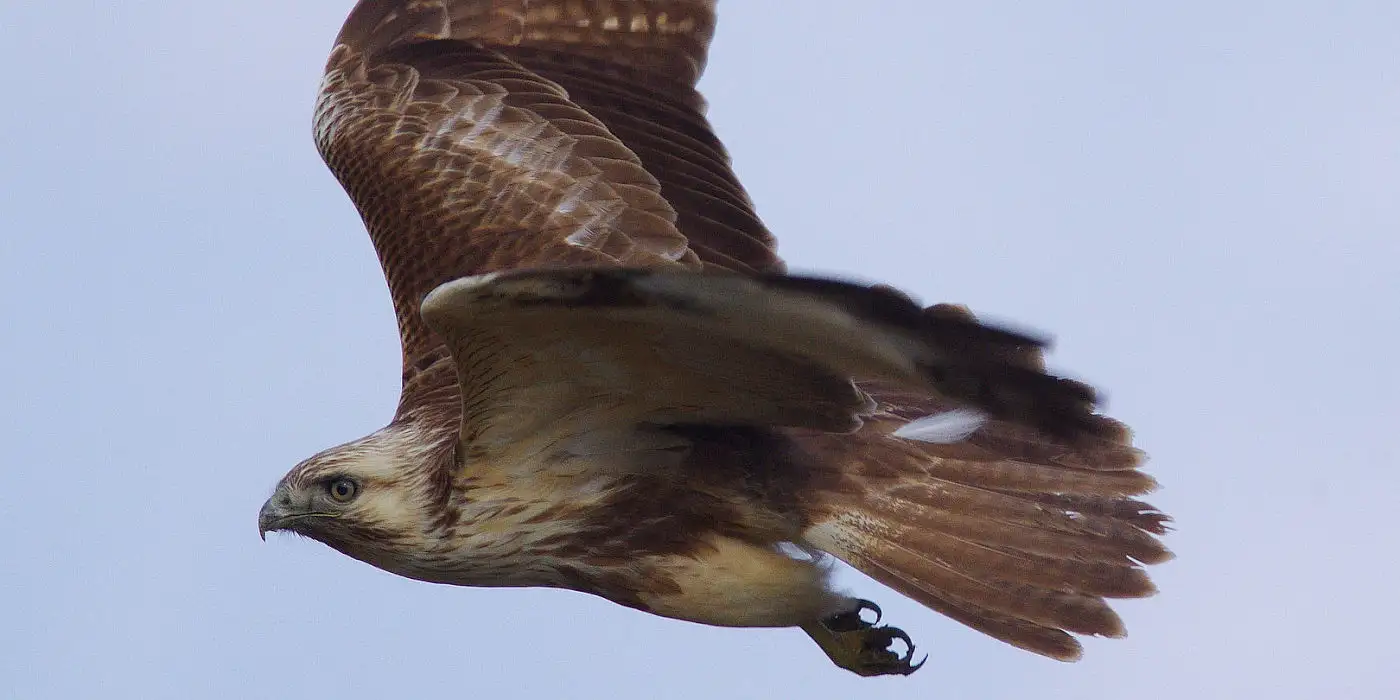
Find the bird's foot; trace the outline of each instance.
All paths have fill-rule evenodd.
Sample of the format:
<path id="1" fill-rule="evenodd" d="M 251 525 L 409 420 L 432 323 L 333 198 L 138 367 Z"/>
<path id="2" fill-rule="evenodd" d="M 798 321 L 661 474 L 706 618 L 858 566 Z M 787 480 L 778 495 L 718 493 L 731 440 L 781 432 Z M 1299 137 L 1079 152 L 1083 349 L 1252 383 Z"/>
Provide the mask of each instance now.
<path id="1" fill-rule="evenodd" d="M 881 618 L 881 609 L 870 601 L 858 600 L 856 609 L 801 627 L 819 645 L 836 665 L 862 676 L 895 675 L 909 675 L 921 667 L 928 657 L 915 664 L 911 663 L 915 647 L 909 636 L 898 628 L 877 625 Z M 907 648 L 901 653 L 888 648 L 898 639 Z M 864 620 L 860 614 L 867 611 L 874 613 L 874 621 Z"/>

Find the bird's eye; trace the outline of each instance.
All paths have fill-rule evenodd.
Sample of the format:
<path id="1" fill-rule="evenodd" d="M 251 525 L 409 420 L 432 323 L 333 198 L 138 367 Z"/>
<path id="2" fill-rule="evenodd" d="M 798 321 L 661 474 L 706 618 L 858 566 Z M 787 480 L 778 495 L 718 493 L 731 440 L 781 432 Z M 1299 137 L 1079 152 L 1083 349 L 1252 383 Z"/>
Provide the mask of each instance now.
<path id="1" fill-rule="evenodd" d="M 327 488 L 329 494 L 333 500 L 342 503 L 346 503 L 353 499 L 358 493 L 359 488 L 357 483 L 353 479 L 342 477 L 329 482 Z"/>

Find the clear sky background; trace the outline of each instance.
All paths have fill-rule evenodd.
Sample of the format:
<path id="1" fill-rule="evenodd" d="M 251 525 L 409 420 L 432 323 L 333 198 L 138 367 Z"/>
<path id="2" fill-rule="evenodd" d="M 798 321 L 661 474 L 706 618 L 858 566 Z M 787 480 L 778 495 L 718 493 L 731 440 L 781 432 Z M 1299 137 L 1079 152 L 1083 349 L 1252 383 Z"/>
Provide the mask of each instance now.
<path id="1" fill-rule="evenodd" d="M 1112 412 L 1133 425 L 1164 487 L 1152 500 L 1177 517 L 1176 561 L 1154 569 L 1162 594 L 1120 606 L 1131 633 L 1127 640 L 1090 640 L 1081 664 L 1054 663 L 992 642 L 849 572 L 842 583 L 877 602 L 933 656 L 913 678 L 864 680 L 835 669 L 800 631 L 717 629 L 659 619 L 572 592 L 451 588 L 397 579 L 305 539 L 257 539 L 254 516 L 275 481 L 300 458 L 383 425 L 398 396 L 398 347 L 391 307 L 373 252 L 351 205 L 312 148 L 309 114 L 324 58 L 352 0 L 5 2 L 0 15 L 0 525 L 0 698 L 1000 698 L 1400 698 L 1396 668 L 1400 375 L 1394 358 L 1400 331 L 1400 2 L 1002 3 L 725 1 L 705 83 L 713 121 L 793 269 L 862 275 L 1056 334 L 1054 365 L 1106 388 Z"/>

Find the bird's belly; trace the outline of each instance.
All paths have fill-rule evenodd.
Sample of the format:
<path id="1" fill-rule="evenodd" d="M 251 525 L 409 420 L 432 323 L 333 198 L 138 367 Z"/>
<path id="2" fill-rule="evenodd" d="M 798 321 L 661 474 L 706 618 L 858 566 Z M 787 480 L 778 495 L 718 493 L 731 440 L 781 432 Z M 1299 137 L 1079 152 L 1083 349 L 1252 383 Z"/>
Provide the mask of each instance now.
<path id="1" fill-rule="evenodd" d="M 715 536 L 699 552 L 687 555 L 667 555 L 655 557 L 650 566 L 650 585 L 637 596 L 647 611 L 658 615 L 719 626 L 752 627 L 781 627 L 798 625 L 825 618 L 849 606 L 847 598 L 829 591 L 827 570 L 814 562 L 795 559 L 772 548 Z"/>

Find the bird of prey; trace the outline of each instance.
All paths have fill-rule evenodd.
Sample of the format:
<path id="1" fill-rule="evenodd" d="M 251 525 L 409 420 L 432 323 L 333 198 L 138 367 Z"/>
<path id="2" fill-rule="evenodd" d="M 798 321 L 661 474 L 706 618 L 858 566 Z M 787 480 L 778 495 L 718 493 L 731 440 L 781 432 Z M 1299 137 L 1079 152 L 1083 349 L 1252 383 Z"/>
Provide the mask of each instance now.
<path id="1" fill-rule="evenodd" d="M 661 616 L 727 627 L 801 627 L 837 665 L 863 675 L 908 674 L 918 667 L 908 634 L 880 623 L 878 607 L 830 586 L 833 557 L 956 621 L 1023 649 L 1066 661 L 1081 656 L 1077 635 L 1121 636 L 1125 629 L 1105 599 L 1147 596 L 1155 590 L 1142 567 L 1170 557 L 1159 540 L 1168 517 L 1135 498 L 1155 487 L 1122 424 L 1098 414 L 1092 389 L 1044 372 L 1039 339 L 979 322 L 961 306 L 923 306 L 889 287 L 789 275 L 708 122 L 696 87 L 715 25 L 715 0 L 360 0 L 333 44 L 313 116 L 316 146 L 361 213 L 386 276 L 402 340 L 402 394 L 392 421 L 381 430 L 308 458 L 282 478 L 259 514 L 259 530 L 296 532 L 379 568 L 414 579 L 467 586 L 543 586 L 577 590 Z"/>

